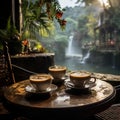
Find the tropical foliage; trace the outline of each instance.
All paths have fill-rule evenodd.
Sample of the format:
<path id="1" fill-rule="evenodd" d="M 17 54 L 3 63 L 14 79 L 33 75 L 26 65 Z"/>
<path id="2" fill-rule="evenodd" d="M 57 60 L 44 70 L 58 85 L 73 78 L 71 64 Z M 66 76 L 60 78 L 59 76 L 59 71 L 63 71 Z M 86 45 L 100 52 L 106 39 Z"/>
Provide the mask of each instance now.
<path id="1" fill-rule="evenodd" d="M 36 35 L 34 34 L 40 34 L 42 36 L 48 36 L 49 34 L 53 34 L 53 33 L 49 31 L 53 31 L 55 30 L 54 25 L 55 20 L 57 20 L 57 21 L 59 24 L 62 30 L 65 29 L 66 23 L 66 19 L 65 21 L 62 17 L 64 9 L 61 8 L 58 1 L 56 0 L 35 0 L 33 1 L 23 0 L 22 3 L 23 22 L 23 34 L 27 32 L 25 31 L 29 31 L 31 36 L 32 37 Z"/>
<path id="2" fill-rule="evenodd" d="M 22 44 L 22 40 L 26 39 L 25 38 L 37 40 L 40 42 L 38 39 L 38 38 L 43 37 L 48 37 L 49 35 L 53 35 L 55 31 L 55 21 L 57 22 L 62 30 L 64 30 L 66 25 L 66 20 L 62 18 L 64 10 L 66 10 L 61 8 L 58 1 L 56 0 L 22 0 L 22 5 L 21 3 L 22 8 L 23 22 L 22 32 L 19 36 L 19 34 L 16 28 L 13 23 L 9 20 L 5 30 L 0 30 L 0 38 L 1 38 L 8 41 L 8 42 L 11 41 L 13 45 L 14 42 L 15 44 L 15 40 L 12 38 L 16 37 L 20 37 L 21 42 L 20 45 Z"/>

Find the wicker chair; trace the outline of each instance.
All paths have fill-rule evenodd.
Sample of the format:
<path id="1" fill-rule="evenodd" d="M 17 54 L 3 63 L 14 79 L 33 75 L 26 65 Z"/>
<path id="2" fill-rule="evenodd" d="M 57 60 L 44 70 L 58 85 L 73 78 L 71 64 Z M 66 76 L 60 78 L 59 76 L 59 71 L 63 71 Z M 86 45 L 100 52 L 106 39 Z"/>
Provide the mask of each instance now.
<path id="1" fill-rule="evenodd" d="M 114 104 L 106 110 L 100 113 L 96 114 L 97 120 L 100 120 L 98 119 L 103 120 L 120 120 L 120 104 Z"/>
<path id="2" fill-rule="evenodd" d="M 4 104 L 5 100 L 4 102 L 4 89 L 8 86 L 16 82 L 18 80 L 15 80 L 15 78 L 13 70 L 15 68 L 20 70 L 24 72 L 29 75 L 33 74 L 37 74 L 36 73 L 23 68 L 12 64 L 11 62 L 11 58 L 9 52 L 7 44 L 8 43 L 4 41 L 3 44 L 3 51 L 0 51 L 0 120 L 27 120 L 27 118 L 24 118 L 24 117 L 13 114 L 10 110 L 9 112 L 8 109 L 7 110 Z"/>
<path id="3" fill-rule="evenodd" d="M 103 120 L 120 120 L 120 85 L 115 85 L 116 93 L 116 98 L 114 102 L 114 104 L 104 111 L 97 114 L 96 115 L 97 120 L 100 120 L 98 119 Z"/>

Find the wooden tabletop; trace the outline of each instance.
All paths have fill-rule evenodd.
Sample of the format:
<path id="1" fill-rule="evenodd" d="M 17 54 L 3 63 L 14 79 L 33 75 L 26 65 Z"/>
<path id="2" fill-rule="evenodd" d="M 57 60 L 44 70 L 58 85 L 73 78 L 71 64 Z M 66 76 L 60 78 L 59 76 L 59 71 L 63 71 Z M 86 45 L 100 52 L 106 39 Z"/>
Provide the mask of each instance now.
<path id="1" fill-rule="evenodd" d="M 30 91 L 26 91 L 26 87 L 29 87 L 30 83 L 29 80 L 27 80 L 21 81 L 12 85 L 7 88 L 6 89 L 4 93 L 5 98 L 9 104 L 9 108 L 11 104 L 12 111 L 18 112 L 29 116 L 36 116 L 38 117 L 46 113 L 52 116 L 56 115 L 61 116 L 62 114 L 65 115 L 71 116 L 71 112 L 75 117 L 78 113 L 81 117 L 92 115 L 102 111 L 108 108 L 113 102 L 115 98 L 116 92 L 113 86 L 107 82 L 97 79 L 96 84 L 91 88 L 87 88 L 83 90 L 80 90 L 69 87 L 64 84 L 60 86 L 55 85 L 53 84 L 51 89 L 55 89 L 54 90 L 50 90 L 50 92 L 45 92 L 44 94 L 38 93 L 34 93 Z M 63 82 L 65 83 L 69 82 L 69 79 L 67 79 Z"/>

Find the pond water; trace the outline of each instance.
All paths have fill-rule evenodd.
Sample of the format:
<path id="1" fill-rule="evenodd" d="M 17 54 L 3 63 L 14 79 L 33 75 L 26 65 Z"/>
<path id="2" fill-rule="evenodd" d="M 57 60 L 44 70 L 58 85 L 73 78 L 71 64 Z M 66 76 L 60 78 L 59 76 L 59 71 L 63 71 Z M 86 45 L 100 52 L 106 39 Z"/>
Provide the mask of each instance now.
<path id="1" fill-rule="evenodd" d="M 69 58 L 71 57 L 67 58 L 63 61 L 57 61 L 54 63 L 61 65 L 65 65 L 68 69 L 69 70 L 85 70 L 91 72 L 96 72 L 100 73 L 111 74 L 120 75 L 120 70 L 119 70 L 113 66 L 112 65 L 110 66 L 102 66 L 93 64 L 89 64 L 84 62 L 81 62 L 79 58 L 73 57 Z"/>

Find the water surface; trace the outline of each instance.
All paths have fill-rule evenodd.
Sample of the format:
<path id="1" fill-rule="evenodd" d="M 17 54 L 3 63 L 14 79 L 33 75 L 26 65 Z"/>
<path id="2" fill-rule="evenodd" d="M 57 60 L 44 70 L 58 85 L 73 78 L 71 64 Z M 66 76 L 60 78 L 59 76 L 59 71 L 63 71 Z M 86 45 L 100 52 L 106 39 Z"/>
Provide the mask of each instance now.
<path id="1" fill-rule="evenodd" d="M 56 61 L 55 64 L 63 65 L 67 66 L 68 70 L 85 70 L 91 72 L 96 72 L 100 73 L 111 74 L 120 75 L 120 70 L 119 70 L 111 65 L 109 66 L 104 66 L 106 65 L 102 66 L 93 64 L 89 64 L 81 61 L 80 58 L 74 57 L 70 57 L 72 58 L 67 58 L 63 61 Z"/>

